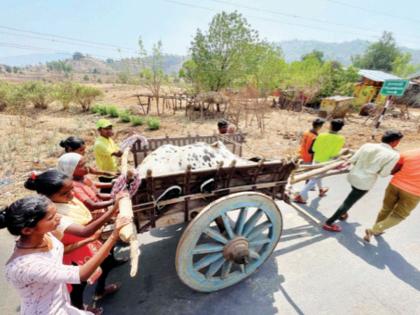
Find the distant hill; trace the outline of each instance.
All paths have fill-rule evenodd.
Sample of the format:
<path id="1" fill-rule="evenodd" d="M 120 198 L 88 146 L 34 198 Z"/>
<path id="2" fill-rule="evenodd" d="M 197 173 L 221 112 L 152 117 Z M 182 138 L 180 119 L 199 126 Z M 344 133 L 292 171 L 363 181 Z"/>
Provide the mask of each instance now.
<path id="1" fill-rule="evenodd" d="M 139 73 L 141 68 L 142 63 L 139 58 L 125 58 L 120 60 L 107 60 L 107 64 L 115 70 L 115 71 L 120 72 L 127 71 L 127 70 L 131 73 Z M 174 55 L 168 54 L 163 56 L 163 69 L 166 74 L 178 73 L 183 63 L 187 58 L 186 56 Z M 144 62 L 146 64 L 150 63 L 150 58 L 146 58 Z"/>
<path id="2" fill-rule="evenodd" d="M 73 72 L 81 74 L 88 74 L 114 76 L 122 72 L 128 72 L 133 75 L 139 73 L 142 64 L 138 58 L 126 58 L 118 60 L 109 59 L 105 60 L 95 58 L 88 55 L 79 60 L 73 60 L 71 52 L 61 54 L 35 54 L 6 57 L 0 57 L 0 64 L 12 66 L 24 67 L 23 72 L 30 72 L 35 78 L 37 73 L 45 73 L 49 72 L 45 64 L 52 61 L 64 60 L 66 64 L 71 65 Z M 351 56 L 363 53 L 370 43 L 370 42 L 362 40 L 356 40 L 338 43 L 332 43 L 317 41 L 294 40 L 284 41 L 278 43 L 282 48 L 286 61 L 291 61 L 300 60 L 303 55 L 308 53 L 315 49 L 324 52 L 325 59 L 330 60 L 336 60 L 348 66 L 351 62 Z M 170 74 L 177 73 L 188 56 L 184 56 L 168 54 L 163 56 L 163 66 L 165 73 Z M 417 50 L 401 47 L 403 51 L 412 53 L 412 63 L 420 64 L 420 49 Z M 5 67 L 0 67 L 0 72 L 4 71 Z"/>
<path id="3" fill-rule="evenodd" d="M 291 61 L 300 60 L 301 56 L 310 52 L 315 49 L 323 52 L 326 60 L 335 60 L 346 65 L 351 64 L 351 56 L 363 53 L 369 45 L 370 41 L 359 40 L 337 43 L 331 43 L 318 41 L 296 40 L 292 40 L 286 41 L 279 42 L 284 54 L 286 61 L 290 62 Z M 404 47 L 400 48 L 405 52 L 410 52 L 412 56 L 412 62 L 416 64 L 420 64 L 420 50 L 416 50 Z"/>

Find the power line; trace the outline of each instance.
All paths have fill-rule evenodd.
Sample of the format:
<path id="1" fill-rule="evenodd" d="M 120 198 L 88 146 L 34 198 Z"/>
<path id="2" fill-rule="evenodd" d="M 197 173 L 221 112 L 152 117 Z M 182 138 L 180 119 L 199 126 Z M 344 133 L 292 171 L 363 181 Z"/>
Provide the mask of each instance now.
<path id="1" fill-rule="evenodd" d="M 305 24 L 286 22 L 275 19 L 257 16 L 247 15 L 248 17 L 265 21 L 266 22 L 271 22 L 275 23 L 280 24 L 290 25 L 299 27 L 314 30 L 319 30 L 324 32 L 333 33 L 337 32 L 334 30 L 328 29 L 316 26 Z M 162 0 L 166 2 L 184 6 L 189 7 L 201 9 L 215 12 L 219 12 L 221 10 L 216 9 L 189 3 L 173 0 Z M 364 35 L 367 37 L 374 39 L 379 39 L 381 35 Z M 340 31 L 346 33 L 360 36 L 360 32 Z M 412 43 L 418 44 L 418 42 L 414 42 L 410 41 Z"/>
<path id="2" fill-rule="evenodd" d="M 4 42 L 0 42 L 0 47 L 5 47 L 19 49 L 31 51 L 44 51 L 58 53 L 65 54 L 69 54 L 69 52 L 67 51 L 63 51 L 52 49 L 53 48 L 40 47 L 24 44 L 14 43 Z M 89 55 L 97 58 L 106 59 L 110 57 L 94 54 L 87 54 Z"/>
<path id="3" fill-rule="evenodd" d="M 0 34 L 4 34 L 9 35 L 20 37 L 29 38 L 40 40 L 48 41 L 56 43 L 61 43 L 73 46 L 83 46 L 91 48 L 97 48 L 99 47 L 94 45 L 88 44 L 84 44 L 76 43 L 58 39 L 41 37 L 39 36 L 23 34 L 18 33 L 14 33 L 2 31 L 0 29 Z M 99 48 L 102 49 L 106 49 L 104 48 Z"/>
<path id="4" fill-rule="evenodd" d="M 54 38 L 59 39 L 63 39 L 69 41 L 87 44 L 96 46 L 112 48 L 119 50 L 125 50 L 138 53 L 134 49 L 122 46 L 118 46 L 113 44 L 104 43 L 100 42 L 90 41 L 80 39 L 64 36 L 52 34 L 26 30 L 7 26 L 1 25 L 0 24 L 0 29 L 6 29 L 6 30 L 18 32 L 30 34 L 46 37 Z"/>
<path id="5" fill-rule="evenodd" d="M 416 23 L 420 23 L 420 20 L 410 17 L 406 17 L 394 15 L 389 13 L 375 10 L 368 9 L 364 7 L 362 7 L 347 3 L 335 0 L 326 0 L 326 1 L 343 6 L 349 7 L 354 9 L 361 10 L 365 12 L 368 11 L 378 15 L 381 15 L 398 19 L 403 20 L 405 21 L 410 20 Z"/>
<path id="6" fill-rule="evenodd" d="M 299 19 L 311 21 L 313 22 L 326 24 L 335 26 L 344 27 L 349 29 L 358 30 L 362 30 L 362 31 L 376 34 L 379 32 L 381 33 L 382 31 L 366 29 L 366 28 L 345 24 L 332 22 L 328 21 L 328 20 L 310 17 L 300 16 L 295 14 L 291 14 L 278 11 L 277 10 L 267 9 L 245 5 L 240 4 L 232 1 L 218 0 L 207 0 L 209 1 L 218 3 L 225 4 L 236 7 L 238 7 L 254 11 L 256 11 L 282 16 L 295 19 Z M 405 37 L 399 37 L 408 40 L 412 40 L 412 38 Z"/>

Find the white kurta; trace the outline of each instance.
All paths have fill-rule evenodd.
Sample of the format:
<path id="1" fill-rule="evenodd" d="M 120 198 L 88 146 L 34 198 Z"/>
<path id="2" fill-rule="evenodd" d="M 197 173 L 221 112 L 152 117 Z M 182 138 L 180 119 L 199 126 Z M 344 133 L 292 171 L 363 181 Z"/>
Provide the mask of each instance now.
<path id="1" fill-rule="evenodd" d="M 50 251 L 33 253 L 14 258 L 7 264 L 5 269 L 6 279 L 13 284 L 18 291 L 21 299 L 21 314 L 28 315 L 68 315 L 91 314 L 93 313 L 82 311 L 70 305 L 69 295 L 67 290 L 66 283 L 73 284 L 80 284 L 79 266 L 69 266 L 63 264 L 63 244 L 53 236 L 49 234 L 52 240 L 53 247 Z"/>

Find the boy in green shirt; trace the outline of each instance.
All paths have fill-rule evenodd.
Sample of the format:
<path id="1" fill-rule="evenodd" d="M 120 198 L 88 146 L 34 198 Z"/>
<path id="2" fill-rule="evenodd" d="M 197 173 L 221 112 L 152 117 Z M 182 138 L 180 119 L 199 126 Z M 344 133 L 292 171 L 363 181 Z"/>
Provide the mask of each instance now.
<path id="1" fill-rule="evenodd" d="M 312 149 L 314 153 L 314 157 L 313 159 L 314 163 L 321 163 L 326 162 L 338 156 L 345 142 L 345 137 L 337 133 L 344 127 L 344 121 L 341 119 L 333 119 L 331 122 L 330 131 L 327 133 L 323 133 L 319 134 L 313 144 Z M 313 178 L 305 185 L 301 192 L 294 197 L 294 201 L 298 203 L 305 204 L 308 197 L 308 192 L 318 184 L 319 190 L 319 197 L 324 197 L 329 188 L 322 188 L 322 183 L 320 178 Z"/>

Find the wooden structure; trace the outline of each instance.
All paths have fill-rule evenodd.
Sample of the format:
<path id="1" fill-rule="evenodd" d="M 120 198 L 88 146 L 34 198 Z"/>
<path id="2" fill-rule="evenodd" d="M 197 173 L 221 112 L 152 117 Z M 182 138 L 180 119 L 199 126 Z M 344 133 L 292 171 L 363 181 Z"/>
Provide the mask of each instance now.
<path id="1" fill-rule="evenodd" d="M 279 90 L 276 92 L 272 101 L 272 107 L 277 108 L 284 110 L 299 112 L 303 110 L 303 108 L 306 103 L 308 98 L 302 93 L 295 90 L 290 89 L 286 90 Z"/>
<path id="2" fill-rule="evenodd" d="M 178 93 L 180 94 L 174 93 L 176 94 L 163 94 L 159 96 L 159 98 L 151 94 L 134 94 L 133 96 L 137 98 L 138 104 L 141 108 L 144 115 L 148 115 L 150 113 L 152 102 L 159 106 L 161 100 L 162 102 L 162 113 L 164 113 L 165 109 L 172 110 L 173 114 L 178 110 L 180 110 L 187 106 L 190 102 L 192 98 L 188 95 L 184 93 Z"/>
<path id="3" fill-rule="evenodd" d="M 190 98 L 185 109 L 185 113 L 186 117 L 190 120 L 202 119 L 212 119 L 223 118 L 230 105 L 230 98 L 218 92 L 205 92 L 199 94 L 194 97 Z"/>
<path id="4" fill-rule="evenodd" d="M 275 198 L 287 200 L 285 187 L 291 173 L 297 165 L 295 160 L 261 161 L 252 165 L 236 167 L 235 161 L 230 165 L 220 165 L 213 169 L 193 170 L 189 166 L 185 171 L 162 176 L 153 176 L 153 169 L 148 171 L 132 201 L 137 231 L 143 232 L 156 227 L 160 227 L 183 222 L 188 224 L 182 235 L 177 248 L 176 259 L 176 270 L 181 280 L 190 287 L 198 291 L 207 292 L 215 291 L 232 285 L 244 279 L 254 272 L 270 255 L 279 240 L 282 230 L 282 218 L 280 210 L 274 200 Z M 164 144 L 183 145 L 200 141 L 211 143 L 219 138 L 215 136 L 150 139 L 148 149 L 143 149 L 138 143 L 132 148 L 135 164 L 139 165 L 149 152 Z M 224 135 L 223 140 L 234 153 L 241 155 L 241 144 L 244 140 L 241 134 Z M 159 198 L 172 187 L 179 187 L 181 193 L 168 199 Z M 212 183 L 204 190 L 203 183 Z"/>

